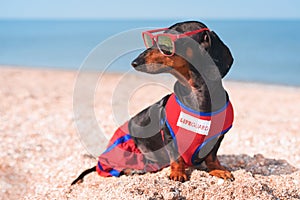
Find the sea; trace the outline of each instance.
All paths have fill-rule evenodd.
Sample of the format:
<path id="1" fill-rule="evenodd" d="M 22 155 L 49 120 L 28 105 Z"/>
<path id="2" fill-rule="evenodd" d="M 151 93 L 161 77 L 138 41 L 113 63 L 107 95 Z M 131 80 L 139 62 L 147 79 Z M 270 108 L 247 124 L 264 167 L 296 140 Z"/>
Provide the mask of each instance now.
<path id="1" fill-rule="evenodd" d="M 137 55 L 145 49 L 142 42 L 141 34 L 142 30 L 153 28 L 167 27 L 182 20 L 127 20 L 120 20 L 0 20 L 0 65 L 7 65 L 15 67 L 26 67 L 42 69 L 49 69 L 78 70 L 86 67 L 88 63 L 93 63 L 93 70 L 119 72 L 126 72 L 132 69 L 130 63 Z M 208 20 L 194 19 L 205 23 L 209 28 L 217 33 L 222 40 L 230 49 L 234 58 L 234 63 L 226 79 L 238 81 L 256 82 L 294 86 L 300 86 L 300 20 Z"/>

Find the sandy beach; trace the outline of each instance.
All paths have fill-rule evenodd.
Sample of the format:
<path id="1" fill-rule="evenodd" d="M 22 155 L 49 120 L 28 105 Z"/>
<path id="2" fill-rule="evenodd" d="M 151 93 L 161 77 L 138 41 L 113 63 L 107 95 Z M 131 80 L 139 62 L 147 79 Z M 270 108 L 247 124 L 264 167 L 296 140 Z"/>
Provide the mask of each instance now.
<path id="1" fill-rule="evenodd" d="M 82 171 L 95 165 L 97 160 L 90 154 L 94 150 L 87 143 L 82 141 L 82 133 L 78 133 L 78 121 L 87 122 L 91 120 L 83 115 L 74 115 L 74 109 L 80 105 L 81 100 L 74 99 L 74 94 L 80 86 L 75 87 L 78 82 L 78 73 L 74 71 L 42 70 L 1 66 L 0 71 L 0 132 L 1 136 L 0 155 L 0 199 L 152 199 L 283 199 L 300 199 L 300 108 L 299 104 L 300 96 L 300 88 L 252 83 L 225 81 L 224 84 L 229 94 L 235 110 L 235 119 L 234 126 L 226 136 L 220 148 L 219 155 L 221 163 L 233 173 L 235 181 L 224 181 L 208 174 L 204 165 L 196 169 L 188 169 L 190 180 L 183 183 L 168 180 L 169 167 L 159 172 L 140 175 L 105 178 L 99 176 L 95 173 L 87 176 L 83 183 L 72 186 L 69 185 Z M 109 137 L 123 120 L 160 99 L 172 89 L 173 80 L 168 76 L 160 78 L 160 84 L 155 84 L 156 77 L 148 77 L 127 74 L 107 73 L 103 75 L 90 73 L 87 80 L 98 80 L 94 93 L 94 104 L 89 105 L 102 131 Z M 115 112 L 116 107 L 124 111 Z M 82 95 L 82 100 L 89 97 Z"/>

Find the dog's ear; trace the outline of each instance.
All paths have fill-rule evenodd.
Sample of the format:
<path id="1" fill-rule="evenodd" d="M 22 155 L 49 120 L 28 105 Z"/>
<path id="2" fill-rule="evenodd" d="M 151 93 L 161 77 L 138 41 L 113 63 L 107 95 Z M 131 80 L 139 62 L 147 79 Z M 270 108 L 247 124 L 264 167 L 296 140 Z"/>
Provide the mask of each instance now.
<path id="1" fill-rule="evenodd" d="M 211 31 L 210 33 L 209 31 L 209 37 L 206 39 L 211 40 L 207 42 L 203 41 L 203 45 L 209 45 L 211 46 L 205 48 L 208 49 L 208 52 L 215 63 L 219 69 L 220 73 L 222 78 L 227 74 L 230 69 L 233 62 L 233 58 L 231 53 L 229 49 L 221 40 L 217 35 L 215 32 Z"/>

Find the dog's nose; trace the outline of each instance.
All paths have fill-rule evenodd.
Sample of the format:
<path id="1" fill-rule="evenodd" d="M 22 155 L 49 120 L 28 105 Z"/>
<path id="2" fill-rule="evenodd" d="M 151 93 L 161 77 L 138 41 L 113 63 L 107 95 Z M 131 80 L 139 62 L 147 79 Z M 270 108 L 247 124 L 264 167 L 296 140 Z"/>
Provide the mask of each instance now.
<path id="1" fill-rule="evenodd" d="M 134 68 L 138 66 L 138 62 L 135 60 L 134 61 L 133 60 L 131 64 Z"/>

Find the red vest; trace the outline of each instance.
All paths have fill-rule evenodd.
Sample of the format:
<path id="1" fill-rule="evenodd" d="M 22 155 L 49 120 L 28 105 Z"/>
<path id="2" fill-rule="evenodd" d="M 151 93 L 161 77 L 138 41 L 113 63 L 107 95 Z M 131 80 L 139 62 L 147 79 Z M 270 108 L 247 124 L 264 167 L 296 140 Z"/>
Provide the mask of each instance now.
<path id="1" fill-rule="evenodd" d="M 166 107 L 166 112 L 167 118 L 166 123 L 169 129 L 174 140 L 176 141 L 179 154 L 182 156 L 185 162 L 188 166 L 197 165 L 195 159 L 201 155 L 201 158 L 205 157 L 209 152 L 209 150 L 206 154 L 202 155 L 200 151 L 205 148 L 211 150 L 215 144 L 217 140 L 214 142 L 209 142 L 217 137 L 227 132 L 232 126 L 234 115 L 232 106 L 229 100 L 224 107 L 217 111 L 210 113 L 206 113 L 195 111 L 187 107 L 180 102 L 173 93 L 168 100 Z"/>
<path id="2" fill-rule="evenodd" d="M 176 98 L 175 94 L 172 94 L 169 98 L 166 107 L 166 124 L 174 140 L 179 153 L 183 158 L 187 166 L 200 164 L 195 162 L 196 158 L 201 158 L 206 156 L 216 143 L 215 139 L 219 136 L 227 132 L 231 128 L 233 120 L 233 109 L 231 103 L 229 102 L 221 109 L 212 113 L 205 113 L 194 111 L 186 107 Z M 141 170 L 145 172 L 158 171 L 162 166 L 158 163 L 145 163 L 145 158 L 144 156 L 135 144 L 128 130 L 128 122 L 127 122 L 117 129 L 110 141 L 106 151 L 99 156 L 98 163 L 96 168 L 99 175 L 107 177 L 108 176 L 119 176 L 122 171 L 127 168 L 132 169 Z"/>

